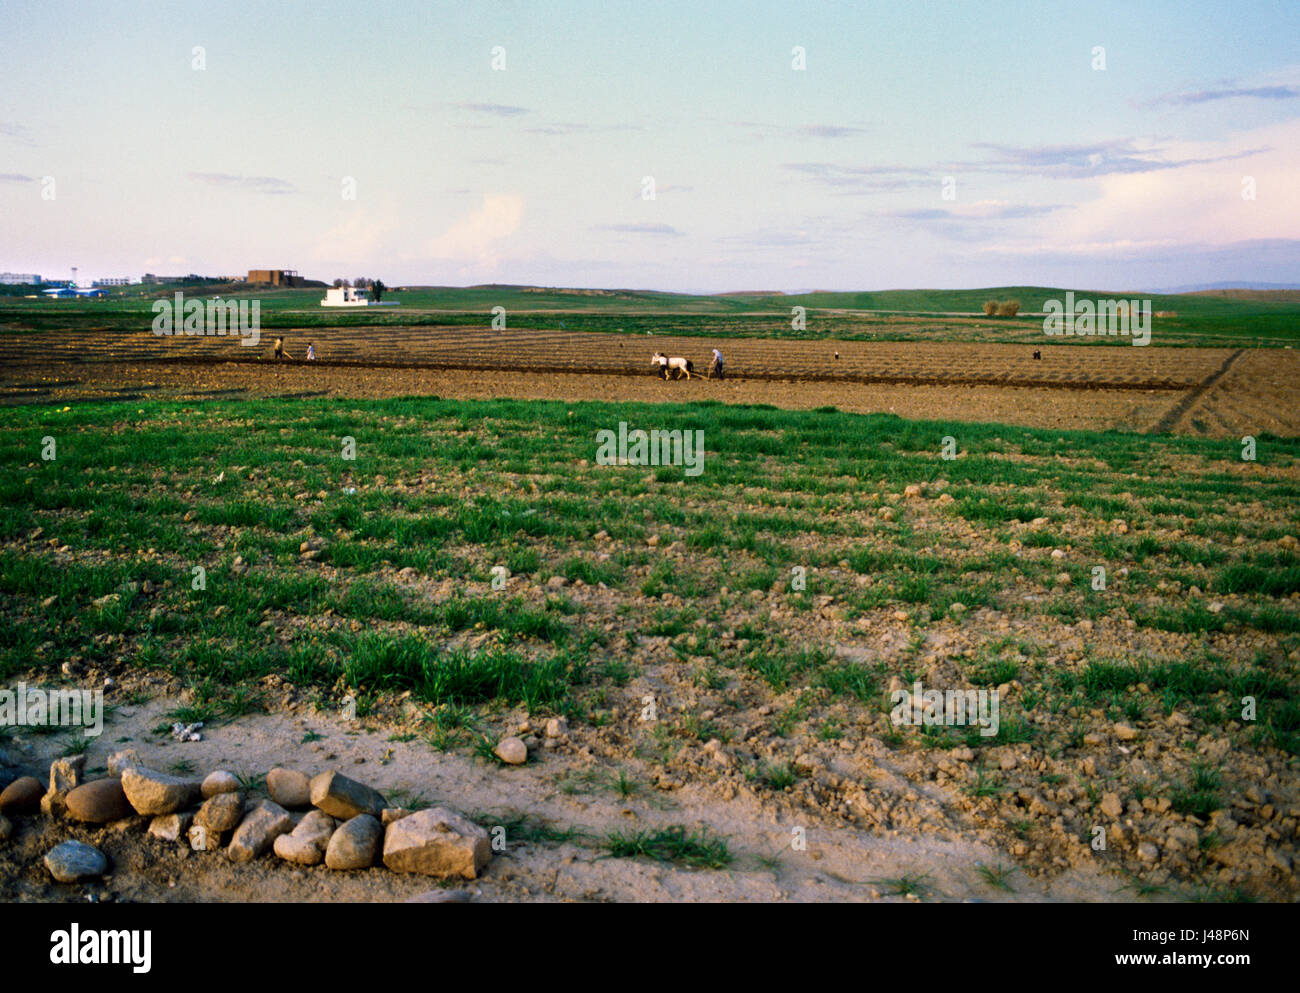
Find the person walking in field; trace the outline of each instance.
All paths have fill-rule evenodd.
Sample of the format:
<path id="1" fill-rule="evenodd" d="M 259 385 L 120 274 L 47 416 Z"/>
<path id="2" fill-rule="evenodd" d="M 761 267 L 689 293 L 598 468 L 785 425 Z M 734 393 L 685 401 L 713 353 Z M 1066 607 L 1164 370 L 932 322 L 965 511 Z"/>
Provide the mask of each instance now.
<path id="1" fill-rule="evenodd" d="M 306 358 L 307 361 L 315 361 L 316 357 L 314 349 L 314 344 L 309 342 L 307 347 Z"/>
<path id="2" fill-rule="evenodd" d="M 284 341 L 283 337 L 276 337 L 274 344 L 274 358 L 278 360 L 288 358 L 293 358 L 284 350 Z"/>
<path id="3" fill-rule="evenodd" d="M 712 351 L 712 359 L 709 368 L 707 378 L 711 379 L 713 378 L 724 379 L 724 360 L 722 354 L 719 349 L 715 347 Z"/>

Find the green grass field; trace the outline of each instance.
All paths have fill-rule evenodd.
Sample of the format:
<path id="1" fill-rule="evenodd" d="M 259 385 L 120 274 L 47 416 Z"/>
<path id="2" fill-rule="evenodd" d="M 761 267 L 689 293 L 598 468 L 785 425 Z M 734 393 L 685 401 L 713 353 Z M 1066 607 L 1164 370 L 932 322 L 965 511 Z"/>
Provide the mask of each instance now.
<path id="1" fill-rule="evenodd" d="M 420 288 L 388 295 L 401 306 L 350 312 L 321 309 L 322 289 L 237 291 L 229 295 L 260 299 L 262 324 L 266 329 L 335 326 L 484 326 L 490 322 L 492 307 L 506 307 L 511 325 L 536 329 L 806 339 L 1024 342 L 1042 340 L 1042 317 L 986 318 L 979 312 L 986 299 L 1020 300 L 1022 315 L 1042 311 L 1045 299 L 1064 299 L 1065 288 L 999 287 L 976 290 L 919 290 L 789 295 L 744 294 L 711 296 L 629 291 L 534 290 L 510 286 L 459 288 Z M 1151 296 L 1128 294 L 1152 301 L 1154 311 L 1173 311 L 1178 316 L 1156 319 L 1153 343 L 1160 346 L 1273 347 L 1292 345 L 1300 338 L 1300 302 L 1193 295 Z M 28 300 L 18 297 L 0 297 L 0 334 L 64 328 L 120 332 L 149 329 L 153 299 L 171 296 L 177 288 L 127 287 L 104 300 Z M 797 331 L 791 328 L 791 307 L 807 307 L 807 328 Z M 1056 338 L 1053 344 L 1103 345 L 1106 339 Z M 1112 291 L 1075 290 L 1076 298 L 1113 298 Z M 222 293 L 219 287 L 180 288 L 193 297 Z M 980 316 L 939 317 L 944 314 Z"/>
<path id="2" fill-rule="evenodd" d="M 1248 740 L 1296 751 L 1300 570 L 1294 539 L 1300 519 L 1300 441 L 1259 438 L 1257 462 L 1242 463 L 1236 442 L 1116 433 L 1075 433 L 714 404 L 631 405 L 433 399 L 95 403 L 7 408 L 0 430 L 0 678 L 57 679 L 62 664 L 173 676 L 193 691 L 196 718 L 238 714 L 259 706 L 259 679 L 274 673 L 329 700 L 351 688 L 366 708 L 402 692 L 445 711 L 431 731 L 445 747 L 472 744 L 470 729 L 496 707 L 518 705 L 599 723 L 614 691 L 637 672 L 627 649 L 643 638 L 663 638 L 698 684 L 774 694 L 808 684 L 822 703 L 777 715 L 777 734 L 803 726 L 835 738 L 843 709 L 874 716 L 889 678 L 919 678 L 917 651 L 927 630 L 991 609 L 1013 622 L 959 664 L 973 686 L 1021 680 L 1030 688 L 990 744 L 1035 739 L 1044 747 L 1072 747 L 1071 707 L 1094 706 L 1130 720 L 1187 708 L 1215 728 L 1245 691 L 1259 696 L 1262 717 Z M 598 466 L 594 433 L 626 420 L 632 428 L 703 429 L 707 454 L 703 474 L 689 478 L 679 466 Z M 888 662 L 862 666 L 840 659 L 821 619 L 826 608 L 847 625 L 904 611 L 914 643 Z M 1129 624 L 1142 645 L 1089 644 L 1070 665 L 1059 662 L 1051 624 Z M 682 719 L 676 733 L 701 740 L 723 732 L 698 716 Z M 489 586 L 495 566 L 508 568 L 516 584 L 500 592 Z M 963 739 L 925 734 L 916 747 L 948 749 Z M 788 785 L 790 769 L 755 773 L 774 790 Z M 1177 653 L 1150 648 L 1166 634 L 1180 638 Z M 958 458 L 940 458 L 943 437 L 956 439 Z M 902 497 L 908 484 L 929 485 L 923 500 Z M 601 605 L 573 598 L 603 586 Z M 356 439 L 356 461 L 342 458 L 345 437 Z M 1095 589 L 1096 566 L 1108 573 L 1106 590 Z"/>

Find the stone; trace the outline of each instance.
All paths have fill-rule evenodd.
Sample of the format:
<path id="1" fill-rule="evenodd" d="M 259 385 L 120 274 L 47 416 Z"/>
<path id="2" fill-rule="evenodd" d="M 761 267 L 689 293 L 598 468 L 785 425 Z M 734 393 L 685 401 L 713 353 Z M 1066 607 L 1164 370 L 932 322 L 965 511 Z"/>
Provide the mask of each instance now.
<path id="1" fill-rule="evenodd" d="M 26 814 L 33 813 L 40 809 L 41 799 L 45 792 L 44 787 L 35 777 L 25 776 L 8 785 L 0 795 L 0 813 L 11 814 Z"/>
<path id="2" fill-rule="evenodd" d="M 69 792 L 65 799 L 67 815 L 83 823 L 102 824 L 123 819 L 132 816 L 134 812 L 126 797 L 119 779 L 109 778 L 85 783 Z"/>
<path id="3" fill-rule="evenodd" d="M 407 808 L 395 807 L 388 807 L 383 810 L 380 819 L 382 824 L 386 827 L 390 824 L 405 817 L 415 812 Z"/>
<path id="4" fill-rule="evenodd" d="M 473 880 L 491 858 L 489 836 L 483 828 L 445 807 L 421 810 L 388 826 L 384 842 L 383 862 L 391 871 L 410 872 L 439 877 L 459 876 Z"/>
<path id="5" fill-rule="evenodd" d="M 921 498 L 923 494 L 923 487 L 919 484 L 910 484 L 905 487 L 904 492 L 904 498 Z"/>
<path id="6" fill-rule="evenodd" d="M 560 738 L 566 735 L 568 731 L 567 719 L 563 717 L 550 718 L 546 723 L 544 732 L 546 738 Z"/>
<path id="7" fill-rule="evenodd" d="M 525 763 L 527 759 L 527 747 L 523 740 L 513 736 L 504 738 L 494 747 L 494 754 L 507 764 L 518 765 Z"/>
<path id="8" fill-rule="evenodd" d="M 189 829 L 194 819 L 194 815 L 188 812 L 163 815 L 154 817 L 149 826 L 148 833 L 152 836 L 168 842 L 179 842 L 183 838 L 187 838 Z"/>
<path id="9" fill-rule="evenodd" d="M 237 827 L 243 815 L 244 802 L 240 793 L 218 793 L 203 802 L 195 816 L 193 822 L 203 827 L 213 836 L 218 836 Z"/>
<path id="10" fill-rule="evenodd" d="M 201 784 L 192 780 L 168 775 L 141 766 L 124 770 L 121 781 L 126 797 L 138 814 L 158 816 L 177 812 L 195 802 L 201 796 Z"/>
<path id="11" fill-rule="evenodd" d="M 708 741 L 703 747 L 704 752 L 709 755 L 713 762 L 724 767 L 730 767 L 734 761 L 733 756 L 727 752 L 720 739 L 714 738 Z"/>
<path id="12" fill-rule="evenodd" d="M 311 805 L 311 781 L 304 773 L 285 768 L 275 768 L 270 771 L 266 778 L 267 791 L 272 799 L 286 809 L 301 809 Z"/>
<path id="13" fill-rule="evenodd" d="M 1117 794 L 1112 792 L 1104 794 L 1100 806 L 1101 812 L 1113 820 L 1117 820 L 1121 815 L 1123 811 L 1123 807 Z"/>
<path id="14" fill-rule="evenodd" d="M 44 863 L 51 874 L 58 882 L 71 883 L 82 879 L 102 876 L 107 871 L 107 858 L 97 849 L 81 842 L 68 840 L 61 843 L 45 855 Z"/>
<path id="15" fill-rule="evenodd" d="M 1137 731 L 1129 725 L 1121 723 L 1114 724 L 1113 730 L 1117 738 L 1122 741 L 1130 741 L 1136 739 L 1138 735 Z"/>
<path id="16" fill-rule="evenodd" d="M 273 847 L 275 854 L 286 861 L 305 866 L 316 866 L 324 860 L 327 847 L 336 830 L 336 820 L 321 810 L 313 810 L 307 814 L 291 833 L 276 836 Z"/>
<path id="17" fill-rule="evenodd" d="M 86 757 L 84 753 L 74 756 L 55 760 L 51 765 L 49 787 L 40 802 L 41 812 L 51 816 L 63 816 L 66 812 L 66 797 L 69 792 L 81 785 L 83 780 Z"/>
<path id="18" fill-rule="evenodd" d="M 373 865 L 384 834 L 384 829 L 379 820 L 368 814 L 360 814 L 345 823 L 335 831 L 328 844 L 325 855 L 325 863 L 328 868 L 338 870 L 364 869 Z"/>
<path id="19" fill-rule="evenodd" d="M 310 803 L 326 813 L 341 820 L 349 820 L 363 812 L 378 818 L 387 804 L 378 792 L 335 771 L 319 774 L 310 781 Z"/>
<path id="20" fill-rule="evenodd" d="M 203 798 L 208 799 L 223 793 L 236 793 L 240 791 L 240 782 L 232 773 L 222 770 L 218 770 L 211 773 L 201 782 L 201 793 Z"/>
<path id="21" fill-rule="evenodd" d="M 285 809 L 273 801 L 265 800 L 252 809 L 238 826 L 227 850 L 228 857 L 237 862 L 248 862 L 266 852 L 272 845 L 276 837 L 292 830 L 294 825 L 291 817 Z"/>
<path id="22" fill-rule="evenodd" d="M 1137 851 L 1138 856 L 1142 861 L 1151 862 L 1157 861 L 1159 857 L 1159 851 L 1156 845 L 1148 841 L 1139 843 Z"/>
<path id="23" fill-rule="evenodd" d="M 109 755 L 106 763 L 109 777 L 119 778 L 127 769 L 144 765 L 136 749 L 122 749 Z"/>

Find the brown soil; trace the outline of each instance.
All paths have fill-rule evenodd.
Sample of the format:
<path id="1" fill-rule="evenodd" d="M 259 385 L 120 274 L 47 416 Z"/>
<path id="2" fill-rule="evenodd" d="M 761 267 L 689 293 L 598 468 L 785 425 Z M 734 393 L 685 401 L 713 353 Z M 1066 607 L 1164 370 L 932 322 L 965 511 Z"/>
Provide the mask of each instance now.
<path id="1" fill-rule="evenodd" d="M 39 368 L 10 368 L 0 383 L 0 400 L 14 402 L 121 396 L 201 398 L 206 395 L 319 395 L 343 397 L 378 397 L 433 394 L 445 397 L 666 402 L 709 399 L 803 410 L 830 404 L 846 411 L 895 413 L 901 417 L 995 422 L 1064 429 L 1170 430 L 1219 436 L 1271 433 L 1281 436 L 1300 435 L 1300 406 L 1293 402 L 1294 384 L 1300 381 L 1300 370 L 1293 352 L 1247 352 L 1234 362 L 1225 375 L 1173 424 L 1165 423 L 1192 393 L 1192 389 L 1085 389 L 1038 386 L 936 385 L 729 378 L 722 382 L 701 379 L 664 383 L 648 373 L 640 377 L 563 373 L 222 363 L 58 363 Z M 1205 366 L 1205 379 L 1219 371 L 1216 366 Z"/>

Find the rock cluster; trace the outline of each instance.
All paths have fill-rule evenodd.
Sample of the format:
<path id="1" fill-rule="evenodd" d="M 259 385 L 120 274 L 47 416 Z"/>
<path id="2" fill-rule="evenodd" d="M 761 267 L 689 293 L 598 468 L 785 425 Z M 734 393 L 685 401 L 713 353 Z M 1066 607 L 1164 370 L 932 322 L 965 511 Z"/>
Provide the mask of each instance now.
<path id="1" fill-rule="evenodd" d="M 148 835 L 167 842 L 186 844 L 197 853 L 223 850 L 232 862 L 249 862 L 272 852 L 284 861 L 304 866 L 324 865 L 333 870 L 360 870 L 381 864 L 395 872 L 475 879 L 492 857 L 487 832 L 458 813 L 442 808 L 414 812 L 388 805 L 381 793 L 332 769 L 312 777 L 291 768 L 271 769 L 266 781 L 269 799 L 249 801 L 235 775 L 219 769 L 201 780 L 170 775 L 146 767 L 135 752 L 127 749 L 108 758 L 109 777 L 84 782 L 84 756 L 57 760 L 51 767 L 49 788 L 30 776 L 13 781 L 0 794 L 0 841 L 6 841 L 15 829 L 9 817 L 41 813 L 90 825 L 112 824 L 140 816 L 150 818 Z M 74 882 L 105 874 L 109 860 L 92 846 L 71 839 L 58 844 L 44 857 L 48 871 L 58 882 Z"/>

